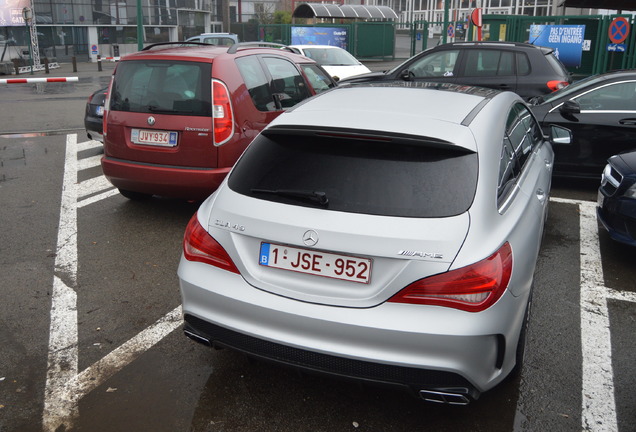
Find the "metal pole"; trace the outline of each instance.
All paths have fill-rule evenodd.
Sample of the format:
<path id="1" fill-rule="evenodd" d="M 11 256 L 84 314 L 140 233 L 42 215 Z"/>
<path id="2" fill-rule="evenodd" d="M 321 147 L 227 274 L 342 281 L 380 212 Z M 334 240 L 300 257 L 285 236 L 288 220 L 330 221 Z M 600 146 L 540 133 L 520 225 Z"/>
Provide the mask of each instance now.
<path id="1" fill-rule="evenodd" d="M 447 37 L 449 22 L 449 6 L 450 0 L 445 0 L 444 3 L 444 24 L 442 34 L 442 41 L 443 43 L 447 43 Z"/>
<path id="2" fill-rule="evenodd" d="M 143 20 L 143 16 L 142 5 L 141 0 L 137 0 L 136 4 L 137 6 L 137 41 L 138 49 L 140 52 L 143 48 L 144 35 Z"/>
<path id="3" fill-rule="evenodd" d="M 29 56 L 30 74 L 34 75 L 32 48 L 32 41 L 31 28 L 29 22 L 32 18 L 32 10 L 27 7 L 23 7 L 23 17 L 25 24 L 29 49 Z"/>

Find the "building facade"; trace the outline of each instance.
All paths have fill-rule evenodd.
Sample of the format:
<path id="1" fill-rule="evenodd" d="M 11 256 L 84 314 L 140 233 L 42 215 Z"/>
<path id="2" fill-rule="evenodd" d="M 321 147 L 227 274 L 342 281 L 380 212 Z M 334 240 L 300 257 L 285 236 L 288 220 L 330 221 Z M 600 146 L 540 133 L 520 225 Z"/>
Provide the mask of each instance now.
<path id="1" fill-rule="evenodd" d="M 2 55 L 0 62 L 28 56 L 29 31 L 21 13 L 26 6 L 34 11 L 34 29 L 40 56 L 59 61 L 67 61 L 73 56 L 80 60 L 96 60 L 98 55 L 104 57 L 124 55 L 138 50 L 137 31 L 137 2 L 141 4 L 144 44 L 158 42 L 183 40 L 199 33 L 227 31 L 225 23 L 245 23 L 281 9 L 290 8 L 294 3 L 286 0 L 17 0 L 0 0 L 0 48 Z M 580 13 L 582 10 L 567 11 L 557 5 L 561 0 L 449 0 L 451 21 L 465 21 L 475 7 L 481 7 L 484 14 L 501 14 L 542 16 Z M 444 22 L 445 0 L 340 0 L 335 3 L 366 4 L 389 7 L 396 11 L 403 26 L 414 21 Z"/>

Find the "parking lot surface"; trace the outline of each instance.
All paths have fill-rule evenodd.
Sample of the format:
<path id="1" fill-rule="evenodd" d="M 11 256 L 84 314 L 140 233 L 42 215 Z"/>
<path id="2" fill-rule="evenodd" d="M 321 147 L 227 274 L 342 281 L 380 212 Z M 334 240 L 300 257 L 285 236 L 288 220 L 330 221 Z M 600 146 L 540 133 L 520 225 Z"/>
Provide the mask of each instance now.
<path id="1" fill-rule="evenodd" d="M 180 299 L 176 270 L 185 226 L 198 204 L 160 198 L 137 203 L 124 199 L 104 178 L 100 169 L 101 144 L 86 139 L 82 129 L 83 107 L 90 93 L 108 82 L 113 65 L 105 63 L 101 74 L 94 63 L 82 65 L 79 82 L 0 87 L 0 213 L 3 222 L 0 269 L 3 298 L 0 309 L 0 431 L 129 431 L 340 431 L 473 430 L 496 431 L 636 431 L 635 394 L 636 269 L 633 265 L 634 250 L 612 242 L 597 225 L 595 213 L 596 183 L 555 181 L 549 216 L 535 277 L 535 291 L 524 366 L 520 378 L 509 380 L 465 408 L 427 404 L 399 392 L 314 376 L 304 376 L 271 364 L 247 360 L 240 352 L 210 350 L 189 340 L 181 332 Z M 56 75 L 75 75 L 64 65 Z"/>

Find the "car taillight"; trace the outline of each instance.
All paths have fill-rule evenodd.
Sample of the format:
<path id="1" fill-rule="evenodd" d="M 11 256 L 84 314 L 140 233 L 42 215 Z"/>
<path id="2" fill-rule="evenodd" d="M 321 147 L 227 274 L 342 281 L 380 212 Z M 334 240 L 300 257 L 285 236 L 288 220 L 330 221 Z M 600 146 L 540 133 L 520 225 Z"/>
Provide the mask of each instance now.
<path id="1" fill-rule="evenodd" d="M 107 123 L 108 111 L 110 104 L 110 96 L 112 93 L 113 84 L 114 80 L 114 75 L 112 75 L 108 88 L 105 94 L 104 109 L 102 120 L 102 134 L 105 139 L 107 132 Z"/>
<path id="2" fill-rule="evenodd" d="M 186 227 L 183 244 L 184 257 L 190 261 L 196 261 L 212 265 L 225 270 L 240 274 L 228 253 L 223 248 L 201 225 L 198 221 L 196 212 Z"/>
<path id="3" fill-rule="evenodd" d="M 552 81 L 548 81 L 546 84 L 548 88 L 552 91 L 555 91 L 565 87 L 569 85 L 568 81 L 553 80 Z"/>
<path id="4" fill-rule="evenodd" d="M 233 114 L 229 92 L 225 84 L 217 80 L 213 80 L 212 83 L 213 88 L 212 92 L 213 100 L 212 104 L 213 114 L 214 145 L 219 146 L 226 142 L 232 137 L 234 130 Z"/>
<path id="5" fill-rule="evenodd" d="M 403 289 L 390 299 L 389 302 L 434 305 L 449 307 L 471 312 L 477 312 L 482 311 L 493 305 L 502 295 L 507 287 L 511 276 L 513 260 L 511 246 L 506 242 L 499 250 L 486 259 L 471 265 L 416 281 Z"/>

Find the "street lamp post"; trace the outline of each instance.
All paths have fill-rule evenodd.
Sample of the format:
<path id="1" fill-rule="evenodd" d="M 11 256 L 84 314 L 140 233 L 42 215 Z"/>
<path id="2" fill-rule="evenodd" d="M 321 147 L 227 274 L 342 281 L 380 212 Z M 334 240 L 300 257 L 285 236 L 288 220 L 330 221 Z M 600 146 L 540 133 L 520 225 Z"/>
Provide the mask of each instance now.
<path id="1" fill-rule="evenodd" d="M 23 18 L 25 22 L 25 25 L 27 33 L 27 37 L 29 49 L 29 55 L 30 73 L 34 75 L 33 66 L 32 42 L 32 37 L 31 32 L 30 23 L 33 18 L 33 13 L 30 7 L 24 7 L 22 11 Z"/>

